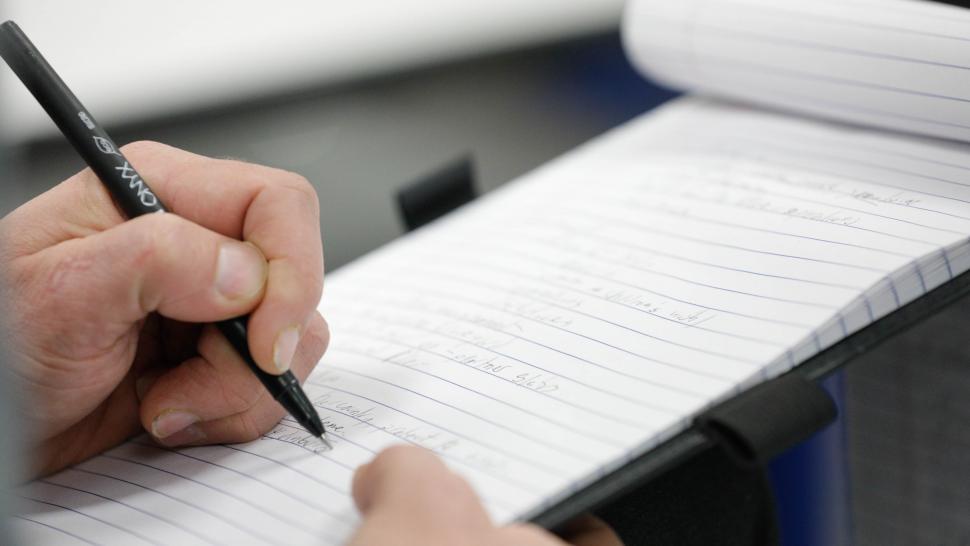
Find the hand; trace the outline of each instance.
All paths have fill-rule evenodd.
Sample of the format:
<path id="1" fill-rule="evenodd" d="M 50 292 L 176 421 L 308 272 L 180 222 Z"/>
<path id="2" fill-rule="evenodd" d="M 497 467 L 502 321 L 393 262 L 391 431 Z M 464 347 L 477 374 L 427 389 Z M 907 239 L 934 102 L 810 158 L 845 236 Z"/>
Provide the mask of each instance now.
<path id="1" fill-rule="evenodd" d="M 567 543 L 537 527 L 530 525 L 494 526 L 468 483 L 448 470 L 442 462 L 429 451 L 411 447 L 393 447 L 381 453 L 371 462 L 359 468 L 353 481 L 353 496 L 364 521 L 348 546 L 382 546 L 391 544 L 405 546 L 565 546 Z M 585 516 L 569 527 L 568 544 L 579 546 L 622 546 L 620 539 L 606 524 L 592 516 Z"/>
<path id="2" fill-rule="evenodd" d="M 303 381 L 324 351 L 330 337 L 326 324 L 315 309 L 322 291 L 323 265 L 316 194 L 306 180 L 291 173 L 235 161 L 211 159 L 155 143 L 138 143 L 124 147 L 124 153 L 172 213 L 150 214 L 126 222 L 95 175 L 86 169 L 0 220 L 0 264 L 6 264 L 0 280 L 9 336 L 9 375 L 22 396 L 22 422 L 29 439 L 32 474 L 50 473 L 111 447 L 143 429 L 167 446 L 252 440 L 275 424 L 284 413 L 223 337 L 208 323 L 249 313 L 249 348 L 261 368 L 273 374 L 291 368 Z"/>

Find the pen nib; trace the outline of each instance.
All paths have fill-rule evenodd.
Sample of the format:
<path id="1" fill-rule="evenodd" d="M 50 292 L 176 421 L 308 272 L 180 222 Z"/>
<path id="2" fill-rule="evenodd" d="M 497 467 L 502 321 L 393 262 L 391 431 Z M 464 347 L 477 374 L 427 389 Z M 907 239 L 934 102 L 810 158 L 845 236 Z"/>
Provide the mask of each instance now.
<path id="1" fill-rule="evenodd" d="M 315 435 L 311 435 L 306 437 L 298 444 L 302 447 L 314 453 L 320 454 L 334 450 L 332 445 L 325 436 Z"/>

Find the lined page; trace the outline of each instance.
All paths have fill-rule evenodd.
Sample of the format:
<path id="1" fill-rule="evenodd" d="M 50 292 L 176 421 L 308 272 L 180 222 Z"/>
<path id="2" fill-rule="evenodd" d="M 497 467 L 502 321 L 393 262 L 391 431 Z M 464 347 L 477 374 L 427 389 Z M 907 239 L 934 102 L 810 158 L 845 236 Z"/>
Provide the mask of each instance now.
<path id="1" fill-rule="evenodd" d="M 967 141 L 970 133 L 970 10 L 925 0 L 817 0 L 809 3 L 796 0 L 635 0 L 629 3 L 623 21 L 627 53 L 641 70 L 674 87 L 704 92 L 840 120 Z"/>
<path id="2" fill-rule="evenodd" d="M 966 147 L 831 126 L 687 98 L 622 127 L 448 217 L 364 257 L 329 278 L 321 310 L 331 323 L 333 343 L 306 386 L 326 425 L 335 450 L 322 453 L 289 418 L 260 440 L 246 444 L 166 450 L 141 437 L 70 469 L 22 488 L 17 526 L 27 539 L 52 544 L 341 544 L 358 524 L 348 491 L 353 470 L 389 445 L 404 443 L 434 449 L 449 466 L 469 480 L 499 523 L 527 518 L 684 429 L 699 410 L 781 372 L 970 267 L 966 243 L 970 225 L 970 158 Z"/>

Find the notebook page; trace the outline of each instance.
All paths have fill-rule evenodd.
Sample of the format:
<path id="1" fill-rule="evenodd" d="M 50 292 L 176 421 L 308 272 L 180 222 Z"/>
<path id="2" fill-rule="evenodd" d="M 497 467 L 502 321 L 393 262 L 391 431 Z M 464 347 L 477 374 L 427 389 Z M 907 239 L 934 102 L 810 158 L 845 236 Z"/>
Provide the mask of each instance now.
<path id="1" fill-rule="evenodd" d="M 851 122 L 966 141 L 970 139 L 970 10 L 935 2 L 910 0 L 819 0 L 811 3 L 794 0 L 635 0 L 629 3 L 623 21 L 627 53 L 642 71 L 674 87 L 742 99 L 750 102 Z"/>
<path id="2" fill-rule="evenodd" d="M 289 418 L 255 443 L 168 451 L 141 437 L 73 468 L 23 487 L 17 525 L 26 539 L 51 544 L 341 544 L 358 522 L 348 493 L 353 470 L 389 445 L 405 443 L 427 447 L 472 483 L 496 521 L 525 519 L 679 432 L 705 407 L 792 367 L 828 345 L 970 267 L 965 235 L 970 229 L 970 156 L 966 147 L 826 125 L 695 99 L 684 99 L 622 127 L 452 215 L 367 256 L 329 277 L 321 310 L 331 323 L 333 343 L 306 387 L 327 426 L 335 450 L 321 453 Z"/>

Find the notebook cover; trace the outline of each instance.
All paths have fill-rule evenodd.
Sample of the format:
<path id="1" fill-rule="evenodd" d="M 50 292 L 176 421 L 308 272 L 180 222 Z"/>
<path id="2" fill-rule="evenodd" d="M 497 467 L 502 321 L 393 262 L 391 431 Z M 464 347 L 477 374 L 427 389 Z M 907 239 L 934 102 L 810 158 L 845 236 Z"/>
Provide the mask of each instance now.
<path id="1" fill-rule="evenodd" d="M 663 443 L 559 502 L 545 509 L 530 521 L 545 528 L 554 529 L 576 516 L 598 508 L 647 483 L 696 454 L 713 447 L 714 442 L 692 426 Z M 871 350 L 884 341 L 931 316 L 970 293 L 970 270 L 860 330 L 794 368 L 787 374 L 801 374 L 812 380 L 818 380 L 839 369 L 857 357 Z"/>

